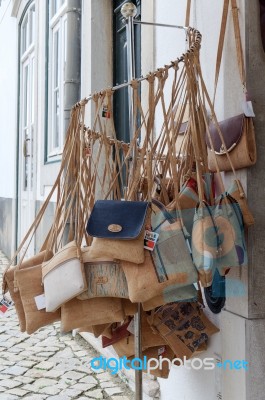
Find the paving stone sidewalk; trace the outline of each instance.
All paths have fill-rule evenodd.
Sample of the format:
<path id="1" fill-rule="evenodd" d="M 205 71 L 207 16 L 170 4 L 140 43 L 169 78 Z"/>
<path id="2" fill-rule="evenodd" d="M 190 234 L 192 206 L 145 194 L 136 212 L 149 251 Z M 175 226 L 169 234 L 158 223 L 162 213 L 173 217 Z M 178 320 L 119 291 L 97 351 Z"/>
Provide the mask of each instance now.
<path id="1" fill-rule="evenodd" d="M 119 376 L 113 376 L 109 373 L 102 370 L 96 373 L 90 369 L 90 360 L 99 354 L 83 339 L 78 334 L 74 339 L 72 334 L 61 335 L 59 322 L 38 330 L 35 334 L 29 335 L 20 332 L 17 317 L 13 306 L 11 307 L 0 321 L 0 400 L 14 400 L 18 399 L 37 400 L 66 400 L 77 399 L 81 400 L 92 399 L 132 400 L 135 396 Z M 0 250 L 0 285 L 2 285 L 2 274 L 9 261 Z"/>

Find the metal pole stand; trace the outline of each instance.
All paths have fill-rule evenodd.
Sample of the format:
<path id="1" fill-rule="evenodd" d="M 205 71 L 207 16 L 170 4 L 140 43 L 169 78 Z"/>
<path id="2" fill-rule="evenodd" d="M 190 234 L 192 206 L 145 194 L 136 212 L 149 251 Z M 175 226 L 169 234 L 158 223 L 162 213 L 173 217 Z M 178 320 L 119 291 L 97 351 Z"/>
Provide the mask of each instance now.
<path id="1" fill-rule="evenodd" d="M 134 34 L 134 25 L 145 25 L 165 27 L 185 30 L 186 38 L 187 38 L 188 27 L 176 25 L 165 24 L 139 21 L 134 18 L 137 13 L 137 8 L 132 2 L 124 3 L 121 9 L 121 13 L 126 22 L 127 48 L 127 55 L 128 83 L 135 78 L 135 57 Z M 141 326 L 141 305 L 139 302 L 138 307 L 138 311 L 134 318 L 135 324 L 134 333 L 135 331 L 135 357 L 142 360 Z M 134 123 L 133 118 L 134 114 L 133 103 L 133 89 L 127 84 L 120 85 L 120 87 L 124 87 L 128 85 L 129 122 L 130 140 L 132 140 L 134 133 Z M 142 389 L 142 370 L 135 370 L 135 400 L 142 400 L 143 396 Z M 130 165 L 130 169 L 129 180 L 133 176 L 137 153 L 135 148 L 132 153 L 132 159 Z M 145 79 L 143 78 L 139 78 L 138 81 Z"/>
<path id="2" fill-rule="evenodd" d="M 136 6 L 132 3 L 125 3 L 121 9 L 122 16 L 126 19 L 127 51 L 127 60 L 128 78 L 128 82 L 135 78 L 135 58 L 134 35 L 134 18 L 137 14 L 137 10 Z M 134 319 L 135 353 L 135 357 L 142 360 L 141 328 L 141 305 L 139 302 L 138 307 L 138 311 L 135 315 Z M 128 88 L 129 119 L 130 142 L 132 140 L 134 133 L 134 123 L 133 118 L 134 114 L 133 103 L 133 90 L 129 85 Z M 142 370 L 135 370 L 135 400 L 142 400 L 143 396 L 142 389 Z M 130 167 L 130 172 L 129 176 L 133 176 L 134 169 L 135 163 L 136 151 L 134 150 L 132 155 L 132 159 Z M 140 362 L 138 364 L 140 367 Z"/>

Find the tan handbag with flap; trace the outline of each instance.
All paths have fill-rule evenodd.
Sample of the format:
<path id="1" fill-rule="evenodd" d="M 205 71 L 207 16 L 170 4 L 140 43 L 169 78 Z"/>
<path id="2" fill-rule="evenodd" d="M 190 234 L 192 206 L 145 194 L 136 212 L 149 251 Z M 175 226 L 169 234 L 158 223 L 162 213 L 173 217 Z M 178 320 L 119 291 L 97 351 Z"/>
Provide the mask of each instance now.
<path id="1" fill-rule="evenodd" d="M 209 131 L 212 141 L 208 141 L 210 136 L 206 135 L 206 140 L 208 148 L 208 159 L 209 169 L 214 172 L 217 172 L 215 159 L 216 157 L 220 171 L 231 171 L 231 162 L 236 170 L 254 165 L 256 162 L 257 157 L 255 135 L 254 126 L 252 117 L 248 117 L 243 114 L 241 114 L 220 122 L 218 127 L 214 121 L 209 126 Z M 237 0 L 224 0 L 223 14 L 222 18 L 218 49 L 217 53 L 214 96 L 214 101 L 218 81 L 222 57 L 224 42 L 228 13 L 230 1 L 231 5 L 236 45 L 238 68 L 243 90 L 247 93 L 246 86 L 246 74 L 244 64 L 244 58 L 241 40 L 238 13 Z"/>

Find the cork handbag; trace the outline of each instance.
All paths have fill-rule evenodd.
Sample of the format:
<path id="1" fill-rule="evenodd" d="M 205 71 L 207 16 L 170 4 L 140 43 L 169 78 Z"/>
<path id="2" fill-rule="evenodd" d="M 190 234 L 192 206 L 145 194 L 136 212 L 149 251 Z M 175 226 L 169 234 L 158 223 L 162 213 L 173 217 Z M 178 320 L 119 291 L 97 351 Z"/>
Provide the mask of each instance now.
<path id="1" fill-rule="evenodd" d="M 182 287 L 179 287 L 177 283 L 164 289 L 162 293 L 142 303 L 143 311 L 149 311 L 160 306 L 173 302 L 193 301 L 197 301 L 198 295 L 197 290 L 193 284 Z"/>
<path id="2" fill-rule="evenodd" d="M 240 114 L 217 123 L 215 121 L 209 125 L 209 131 L 206 137 L 206 141 L 208 149 L 208 164 L 211 171 L 217 172 L 215 157 L 220 171 L 232 171 L 231 165 L 232 163 L 235 170 L 255 165 L 257 158 L 255 133 L 252 115 Z M 214 101 L 216 92 L 220 70 L 221 63 L 228 16 L 229 4 L 231 1 L 231 6 L 232 16 L 236 46 L 237 59 L 239 76 L 246 96 L 244 100 L 247 101 L 246 76 L 243 51 L 241 39 L 240 27 L 238 14 L 239 10 L 237 4 L 237 0 L 224 0 L 223 12 L 216 61 L 216 66 L 214 90 Z"/>
<path id="3" fill-rule="evenodd" d="M 207 136 L 206 140 L 208 148 L 208 164 L 211 171 L 216 172 L 215 156 L 216 157 L 220 171 L 231 171 L 231 163 L 227 157 L 227 152 L 228 152 L 235 169 L 245 168 L 255 164 L 257 158 L 256 149 L 255 134 L 253 120 L 251 117 L 246 117 L 243 113 L 220 122 L 219 123 L 220 130 L 213 124 L 209 125 L 209 130 L 212 140 L 213 148 L 211 148 L 211 144 Z"/>
<path id="4" fill-rule="evenodd" d="M 242 184 L 239 179 L 234 179 L 234 180 L 231 185 L 227 192 L 232 196 L 238 204 L 242 213 L 243 220 L 245 228 L 246 227 L 248 227 L 254 224 L 254 218 L 252 213 L 248 205 L 245 193 Z"/>
<path id="5" fill-rule="evenodd" d="M 123 323 L 117 324 L 113 324 L 111 328 L 112 333 L 110 337 L 102 336 L 102 345 L 104 348 L 114 344 L 122 340 L 124 340 L 132 336 L 130 325 L 133 320 L 130 316 Z M 142 344 L 143 348 L 149 348 L 147 347 L 157 346 L 165 344 L 165 340 L 158 334 L 153 331 L 150 326 L 147 320 L 147 315 L 144 311 L 141 315 L 141 324 L 142 340 Z"/>
<path id="6" fill-rule="evenodd" d="M 22 269 L 18 268 L 15 272 L 15 280 L 17 283 L 23 307 L 25 313 L 26 325 L 26 333 L 31 334 L 37 330 L 42 327 L 53 323 L 60 320 L 60 309 L 55 312 L 47 312 L 45 308 L 39 309 L 38 308 L 35 298 L 44 294 L 44 289 L 42 283 L 42 269 L 41 264 L 36 266 Z"/>
<path id="7" fill-rule="evenodd" d="M 112 338 L 112 326 L 114 323 L 116 327 L 118 322 L 93 325 L 86 324 L 86 322 L 85 321 L 83 326 L 77 329 L 81 332 L 89 332 L 93 333 L 96 338 L 102 335 L 103 335 L 108 338 Z M 121 299 L 121 302 L 123 313 L 124 318 L 127 318 L 128 316 L 132 317 L 137 313 L 138 309 L 138 305 L 135 303 L 131 303 L 130 300 L 126 299 Z"/>
<path id="8" fill-rule="evenodd" d="M 78 328 L 79 333 L 80 332 L 86 332 L 93 333 L 96 338 L 97 338 L 106 332 L 111 325 L 112 324 L 107 323 L 106 324 L 92 325 L 90 326 L 88 325 Z"/>
<path id="9" fill-rule="evenodd" d="M 69 301 L 62 305 L 61 310 L 61 332 L 68 332 L 72 330 L 88 326 L 111 323 L 120 321 L 124 320 L 125 316 L 121 299 L 117 298 L 109 298 L 106 297 L 102 298 L 94 298 L 86 300 L 79 300 L 75 298 Z"/>
<path id="10" fill-rule="evenodd" d="M 20 292 L 17 286 L 17 282 L 15 282 L 15 272 L 19 269 L 23 270 L 24 269 L 36 266 L 41 265 L 44 260 L 50 259 L 54 254 L 50 251 L 43 250 L 38 254 L 24 261 L 20 264 L 13 266 L 9 267 L 5 272 L 3 278 L 3 282 L 5 287 L 3 292 L 9 291 L 11 298 L 14 303 L 19 322 L 21 332 L 26 332 L 26 318 Z"/>

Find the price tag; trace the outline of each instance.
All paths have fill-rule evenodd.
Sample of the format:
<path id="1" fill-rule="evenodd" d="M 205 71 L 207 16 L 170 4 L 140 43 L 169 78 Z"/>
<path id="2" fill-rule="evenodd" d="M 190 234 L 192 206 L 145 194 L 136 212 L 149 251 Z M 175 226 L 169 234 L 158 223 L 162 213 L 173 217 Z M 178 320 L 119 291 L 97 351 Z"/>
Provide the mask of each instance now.
<path id="1" fill-rule="evenodd" d="M 158 349 L 158 355 L 159 357 L 163 356 L 166 352 L 166 347 L 164 346 L 159 348 Z"/>
<path id="2" fill-rule="evenodd" d="M 246 117 L 255 117 L 255 112 L 254 114 L 253 106 L 251 101 L 243 101 L 243 111 Z"/>
<path id="3" fill-rule="evenodd" d="M 111 114 L 109 109 L 107 105 L 103 105 L 102 113 L 102 117 L 106 118 L 110 118 Z"/>
<path id="4" fill-rule="evenodd" d="M 13 304 L 13 302 L 5 297 L 3 297 L 0 301 L 0 317 L 4 317 L 5 314 L 8 310 Z"/>
<path id="5" fill-rule="evenodd" d="M 39 295 L 34 298 L 35 300 L 36 305 L 38 310 L 41 310 L 46 308 L 45 296 L 44 292 L 43 294 Z"/>
<path id="6" fill-rule="evenodd" d="M 135 331 L 134 324 L 134 317 L 129 324 L 127 328 L 127 331 L 134 335 Z"/>
<path id="7" fill-rule="evenodd" d="M 91 145 L 89 145 L 85 147 L 84 150 L 84 155 L 85 157 L 89 157 L 93 154 L 92 153 Z"/>
<path id="8" fill-rule="evenodd" d="M 146 230 L 145 232 L 144 241 L 144 248 L 148 250 L 153 251 L 158 239 L 159 235 L 158 233 Z"/>

